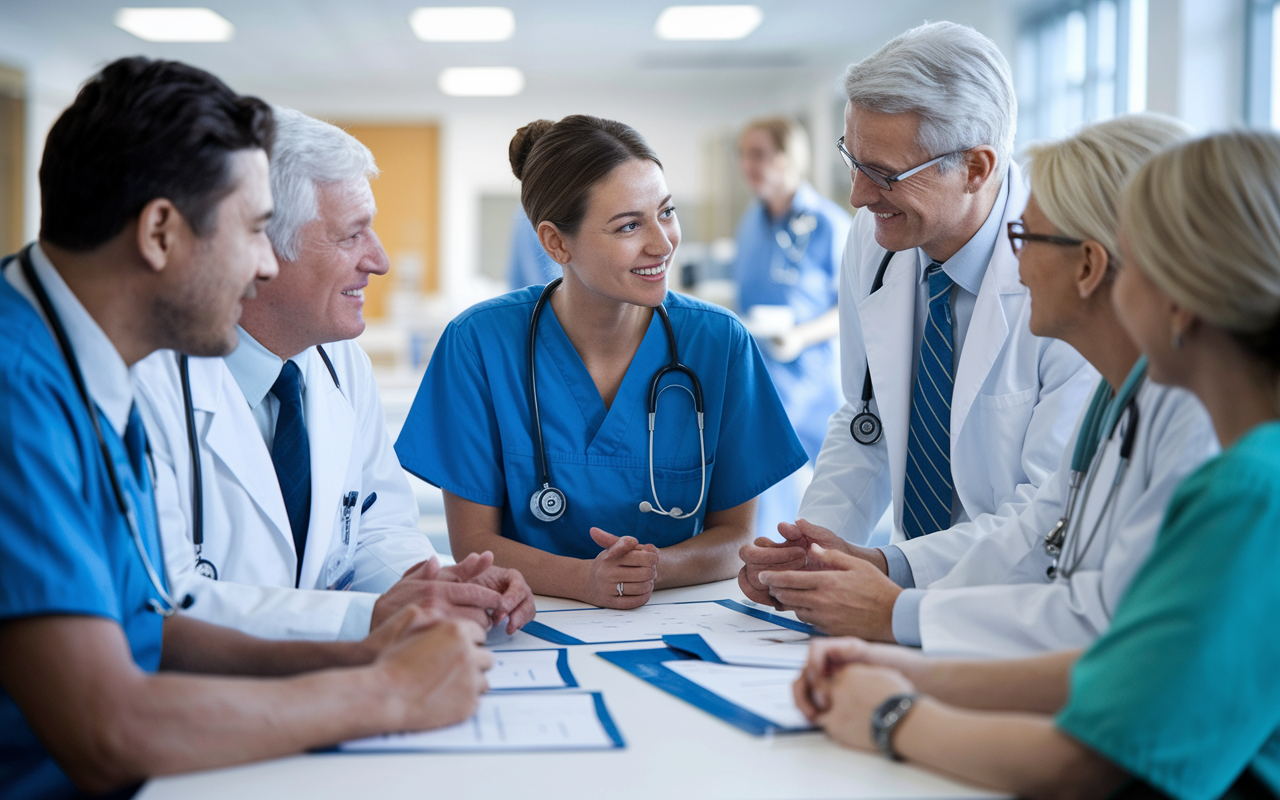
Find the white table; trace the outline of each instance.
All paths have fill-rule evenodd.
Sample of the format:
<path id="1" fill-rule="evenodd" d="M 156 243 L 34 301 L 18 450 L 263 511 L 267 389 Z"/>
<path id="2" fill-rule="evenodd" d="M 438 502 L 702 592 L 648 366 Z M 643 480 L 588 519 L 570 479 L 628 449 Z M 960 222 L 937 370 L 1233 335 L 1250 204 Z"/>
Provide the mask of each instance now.
<path id="1" fill-rule="evenodd" d="M 607 800 L 699 798 L 771 799 L 792 798 L 936 798 L 987 797 L 991 795 L 908 766 L 843 749 L 819 733 L 786 734 L 763 738 L 752 736 L 635 677 L 594 654 L 603 650 L 637 649 L 658 643 L 569 646 L 569 664 L 582 689 L 600 691 L 627 745 L 624 750 L 601 752 L 507 754 L 327 754 L 298 756 L 251 765 L 154 780 L 137 796 L 142 800 L 300 797 L 309 800 L 364 798 L 500 798 L 504 800 L 600 798 Z M 731 599 L 745 601 L 733 580 L 721 583 L 655 592 L 652 602 Z M 499 646 L 554 646 L 521 632 Z M 538 610 L 585 607 L 573 601 L 539 597 Z"/>

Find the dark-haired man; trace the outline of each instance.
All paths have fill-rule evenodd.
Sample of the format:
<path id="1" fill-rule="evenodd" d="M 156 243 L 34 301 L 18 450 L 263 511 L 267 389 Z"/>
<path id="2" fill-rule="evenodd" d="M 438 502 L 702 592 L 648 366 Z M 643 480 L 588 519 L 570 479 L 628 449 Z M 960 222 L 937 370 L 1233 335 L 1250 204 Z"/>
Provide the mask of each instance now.
<path id="1" fill-rule="evenodd" d="M 271 110 L 257 99 L 237 96 L 213 76 L 185 65 L 137 58 L 117 61 L 89 81 L 49 134 L 41 170 L 43 214 L 40 241 L 5 262 L 0 296 L 0 458 L 0 654 L 0 796 L 40 798 L 115 790 L 154 775 L 270 757 L 377 732 L 436 726 L 465 719 L 475 706 L 490 658 L 477 647 L 483 633 L 475 623 L 448 620 L 408 607 L 359 643 L 266 642 L 174 613 L 185 601 L 170 597 L 156 568 L 160 560 L 146 436 L 132 397 L 130 366 L 164 346 L 199 355 L 221 355 L 232 349 L 242 301 L 278 269 L 264 230 L 272 212 L 267 159 L 273 128 Z M 263 681 L 214 675 L 294 676 Z"/>

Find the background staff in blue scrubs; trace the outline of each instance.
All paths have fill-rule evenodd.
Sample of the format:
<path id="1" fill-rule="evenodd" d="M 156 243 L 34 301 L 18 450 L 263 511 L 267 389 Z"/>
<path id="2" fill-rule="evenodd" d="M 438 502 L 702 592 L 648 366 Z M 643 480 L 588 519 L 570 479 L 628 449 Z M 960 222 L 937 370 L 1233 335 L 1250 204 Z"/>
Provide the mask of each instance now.
<path id="1" fill-rule="evenodd" d="M 371 734 L 456 723 L 473 713 L 493 659 L 477 646 L 484 634 L 475 622 L 443 620 L 416 608 L 405 609 L 361 642 L 271 642 L 189 618 L 164 587 L 146 435 L 132 396 L 131 366 L 160 347 L 210 357 L 231 351 L 242 300 L 278 271 L 265 228 L 272 212 L 267 155 L 273 135 L 273 115 L 261 99 L 238 96 L 212 75 L 182 64 L 138 58 L 117 61 L 89 80 L 49 132 L 40 171 L 42 213 L 40 241 L 6 263 L 0 286 L 0 614 L 0 797 L 13 800 L 116 791 L 153 776 L 291 754 Z"/>
<path id="2" fill-rule="evenodd" d="M 1133 796 L 1205 800 L 1225 796 L 1271 798 L 1280 794 L 1280 643 L 1274 615 L 1280 600 L 1280 281 L 1280 136 L 1270 132 L 1232 132 L 1193 141 L 1156 156 L 1137 173 L 1121 201 L 1121 268 L 1112 294 L 1122 323 L 1148 358 L 1150 380 L 1189 389 L 1205 405 L 1224 451 L 1185 479 L 1171 501 L 1153 550 L 1118 606 L 1110 629 L 1088 650 L 1023 660 L 953 661 L 926 659 L 908 650 L 841 638 L 815 645 L 794 694 L 800 707 L 842 744 L 888 753 L 1018 797 L 1105 797 L 1130 788 Z"/>
<path id="3" fill-rule="evenodd" d="M 737 254 L 733 269 L 739 288 L 738 308 L 754 334 L 757 324 L 765 325 L 763 310 L 784 311 L 781 327 L 769 324 L 757 333 L 765 364 L 812 466 L 823 443 L 829 418 L 840 406 L 837 351 L 833 340 L 839 333 L 838 309 L 839 265 L 852 220 L 847 212 L 820 194 L 804 179 L 809 168 L 810 148 L 807 134 L 796 120 L 785 117 L 768 117 L 749 122 L 739 139 L 739 167 L 757 200 L 743 215 L 736 234 Z M 803 469 L 760 495 L 757 534 L 778 539 L 777 522 L 794 520 L 811 469 Z"/>
<path id="4" fill-rule="evenodd" d="M 667 291 L 667 276 L 681 231 L 658 158 L 637 132 L 622 123 L 573 115 L 555 123 L 539 120 L 519 130 L 509 147 L 513 172 L 522 182 L 522 202 L 546 252 L 563 267 L 564 279 L 541 310 L 533 356 L 549 482 L 567 497 L 562 517 L 540 520 L 531 509 L 530 497 L 543 488 L 530 394 L 530 323 L 542 286 L 519 290 L 474 307 L 453 320 L 437 347 L 395 448 L 405 468 L 443 489 L 453 555 L 492 550 L 496 564 L 520 570 L 535 593 L 569 597 L 603 606 L 630 608 L 644 604 L 654 589 L 730 578 L 741 565 L 736 552 L 754 531 L 755 499 L 761 491 L 799 468 L 806 460 L 751 337 L 728 311 Z M 651 443 L 647 406 L 652 376 L 669 363 L 673 345 L 681 361 L 700 377 L 706 427 L 700 436 L 689 377 L 677 372 L 662 378 Z M 674 343 L 654 309 L 662 303 L 669 314 Z M 641 504 L 674 511 L 673 515 L 641 511 Z"/>

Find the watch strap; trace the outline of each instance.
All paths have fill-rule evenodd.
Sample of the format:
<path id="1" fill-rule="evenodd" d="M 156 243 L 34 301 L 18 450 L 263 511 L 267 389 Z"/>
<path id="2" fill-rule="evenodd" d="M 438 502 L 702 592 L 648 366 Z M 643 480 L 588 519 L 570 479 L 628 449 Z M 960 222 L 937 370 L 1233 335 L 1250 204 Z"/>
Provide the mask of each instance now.
<path id="1" fill-rule="evenodd" d="M 901 757 L 893 747 L 892 737 L 896 728 L 911 710 L 919 697 L 916 693 L 890 695 L 871 715 L 871 738 L 886 758 L 896 761 L 902 761 Z"/>

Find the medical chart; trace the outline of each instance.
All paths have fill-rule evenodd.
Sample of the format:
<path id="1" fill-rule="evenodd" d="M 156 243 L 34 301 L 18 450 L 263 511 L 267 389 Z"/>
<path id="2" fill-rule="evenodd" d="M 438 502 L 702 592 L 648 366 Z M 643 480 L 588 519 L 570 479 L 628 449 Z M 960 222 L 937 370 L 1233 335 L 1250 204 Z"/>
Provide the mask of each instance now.
<path id="1" fill-rule="evenodd" d="M 695 660 L 665 661 L 664 667 L 733 704 L 768 721 L 783 730 L 805 730 L 813 727 L 794 704 L 792 686 L 800 670 L 724 665 Z"/>
<path id="2" fill-rule="evenodd" d="M 515 693 L 488 694 L 481 698 L 479 708 L 472 718 L 462 723 L 433 731 L 389 735 L 351 741 L 341 744 L 339 750 L 345 752 L 486 752 L 614 749 L 626 746 L 606 709 L 600 692 L 565 692 Z"/>
<path id="3" fill-rule="evenodd" d="M 779 631 L 726 633 L 704 633 L 700 636 L 722 662 L 729 664 L 743 666 L 779 668 L 797 670 L 803 667 L 808 657 L 810 635 L 799 631 L 781 630 Z"/>
<path id="4" fill-rule="evenodd" d="M 664 635 L 695 633 L 699 634 L 778 633 L 789 631 L 810 631 L 809 626 L 787 618 L 750 608 L 734 601 L 649 604 L 633 610 L 618 610 L 601 608 L 542 612 L 524 628 L 525 632 L 559 644 L 598 644 L 620 642 L 661 640 Z"/>
<path id="5" fill-rule="evenodd" d="M 577 683 L 568 666 L 567 651 L 563 648 L 553 649 L 502 651 L 492 652 L 495 661 L 494 666 L 485 674 L 491 691 L 501 691 L 577 687 Z"/>

